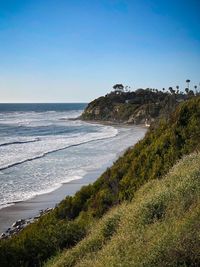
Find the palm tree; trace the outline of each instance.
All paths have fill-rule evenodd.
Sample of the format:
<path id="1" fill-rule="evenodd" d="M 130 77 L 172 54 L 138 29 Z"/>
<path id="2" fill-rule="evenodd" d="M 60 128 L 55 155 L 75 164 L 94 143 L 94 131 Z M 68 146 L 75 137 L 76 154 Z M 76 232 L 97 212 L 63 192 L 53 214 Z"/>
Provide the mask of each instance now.
<path id="1" fill-rule="evenodd" d="M 179 91 L 179 86 L 177 84 L 176 88 L 177 90 L 176 92 L 178 95 Z"/>
<path id="2" fill-rule="evenodd" d="M 187 85 L 188 84 L 187 88 L 189 89 L 189 85 L 190 81 L 188 78 L 186 81 Z"/>
<path id="3" fill-rule="evenodd" d="M 197 95 L 197 85 L 194 86 L 195 92 Z"/>

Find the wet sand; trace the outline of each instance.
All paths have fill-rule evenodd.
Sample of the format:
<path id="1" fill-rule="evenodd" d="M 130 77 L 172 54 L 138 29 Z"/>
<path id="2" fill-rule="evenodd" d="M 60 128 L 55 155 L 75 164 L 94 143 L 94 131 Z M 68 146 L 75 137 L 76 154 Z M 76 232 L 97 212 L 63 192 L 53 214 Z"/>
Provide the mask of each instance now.
<path id="1" fill-rule="evenodd" d="M 63 184 L 57 189 L 49 193 L 38 195 L 32 198 L 25 201 L 18 202 L 11 206 L 6 207 L 0 210 L 0 234 L 8 229 L 12 224 L 18 220 L 32 218 L 39 214 L 39 210 L 44 210 L 48 208 L 54 208 L 56 204 L 57 204 L 62 200 L 68 195 L 74 195 L 82 186 L 87 185 L 94 182 L 108 167 L 112 165 L 117 158 L 125 152 L 122 151 L 116 155 L 114 159 L 106 163 L 105 165 L 98 169 L 88 172 L 85 176 L 80 179 L 71 181 Z M 141 126 L 125 126 L 122 127 L 130 127 L 131 128 L 133 127 L 146 128 Z M 115 127 L 120 129 L 122 126 Z"/>
<path id="2" fill-rule="evenodd" d="M 74 195 L 82 186 L 87 185 L 94 182 L 105 170 L 108 166 L 112 164 L 112 162 L 109 164 L 95 171 L 92 171 L 86 174 L 83 178 L 76 180 L 71 181 L 61 185 L 61 187 L 54 191 L 41 195 L 36 196 L 26 201 L 18 202 L 11 206 L 6 207 L 0 210 L 0 233 L 4 232 L 16 221 L 20 219 L 26 219 L 31 218 L 39 214 L 39 211 L 44 209 L 53 207 L 62 200 L 68 195 Z"/>

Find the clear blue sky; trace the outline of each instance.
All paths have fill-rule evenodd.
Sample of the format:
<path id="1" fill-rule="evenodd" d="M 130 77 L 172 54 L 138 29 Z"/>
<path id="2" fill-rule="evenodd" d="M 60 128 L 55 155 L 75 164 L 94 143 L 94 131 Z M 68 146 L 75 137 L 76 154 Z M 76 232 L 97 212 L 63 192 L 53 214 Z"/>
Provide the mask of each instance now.
<path id="1" fill-rule="evenodd" d="M 193 84 L 199 84 L 200 80 L 200 0 L 14 0 L 0 0 L 0 102 L 87 102 L 110 91 L 114 83 L 122 83 L 133 88 L 145 87 L 152 87 L 159 88 L 179 85 L 185 89 L 185 79 L 191 79 Z"/>

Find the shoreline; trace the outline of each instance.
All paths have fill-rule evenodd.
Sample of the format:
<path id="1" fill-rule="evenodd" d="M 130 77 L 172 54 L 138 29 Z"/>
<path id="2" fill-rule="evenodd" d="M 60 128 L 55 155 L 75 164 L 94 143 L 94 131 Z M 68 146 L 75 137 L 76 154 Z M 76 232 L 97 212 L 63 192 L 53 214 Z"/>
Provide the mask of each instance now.
<path id="1" fill-rule="evenodd" d="M 115 121 L 117 122 L 104 120 L 106 121 L 102 120 L 87 120 L 83 119 L 80 117 L 76 118 L 72 118 L 68 120 L 76 120 L 74 121 L 78 120 L 88 123 L 93 124 L 97 124 L 110 126 L 127 127 L 140 127 L 149 128 L 149 126 L 146 126 L 145 123 L 137 124 L 130 123 L 124 122 L 119 122 Z"/>
<path id="2" fill-rule="evenodd" d="M 68 195 L 72 196 L 83 186 L 87 185 L 96 181 L 104 171 L 114 163 L 125 151 L 129 147 L 120 152 L 116 154 L 114 158 L 95 170 L 91 170 L 87 172 L 84 176 L 79 179 L 70 181 L 62 184 L 56 189 L 50 192 L 35 196 L 29 199 L 22 201 L 17 202 L 12 205 L 0 209 L 0 234 L 5 232 L 16 222 L 20 220 L 31 220 L 38 216 L 41 212 L 48 209 L 52 209 Z M 143 125 L 134 125 L 114 124 L 112 123 L 111 125 L 117 128 L 124 128 L 128 127 L 133 128 L 147 128 Z M 92 122 L 98 124 L 103 124 L 99 122 Z"/>
<path id="3" fill-rule="evenodd" d="M 48 193 L 43 194 L 34 196 L 34 197 L 24 201 L 20 201 L 4 208 L 0 209 L 0 234 L 5 232 L 16 222 L 20 220 L 24 220 L 31 219 L 38 216 L 42 210 L 44 211 L 48 209 L 53 209 L 58 203 L 64 199 L 67 195 L 72 196 L 83 186 L 87 185 L 94 182 L 106 169 L 108 167 L 112 165 L 112 162 L 96 170 L 91 171 L 84 175 L 82 178 L 64 183 L 62 183 L 60 187 L 55 190 Z"/>

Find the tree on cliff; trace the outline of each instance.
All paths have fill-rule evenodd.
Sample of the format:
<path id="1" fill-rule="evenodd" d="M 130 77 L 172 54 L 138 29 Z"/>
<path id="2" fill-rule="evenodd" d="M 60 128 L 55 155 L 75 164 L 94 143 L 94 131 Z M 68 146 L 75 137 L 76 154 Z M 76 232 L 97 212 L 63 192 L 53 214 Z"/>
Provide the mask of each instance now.
<path id="1" fill-rule="evenodd" d="M 188 90 L 189 88 L 190 80 L 188 79 L 186 80 L 187 86 Z"/>
<path id="2" fill-rule="evenodd" d="M 172 95 L 175 94 L 175 90 L 171 87 L 169 87 L 169 90 Z"/>
<path id="3" fill-rule="evenodd" d="M 124 88 L 123 84 L 115 84 L 113 87 L 113 89 L 116 91 L 120 91 L 121 93 L 124 89 Z"/>
<path id="4" fill-rule="evenodd" d="M 185 88 L 186 95 L 187 94 L 189 93 L 189 88 Z"/>

